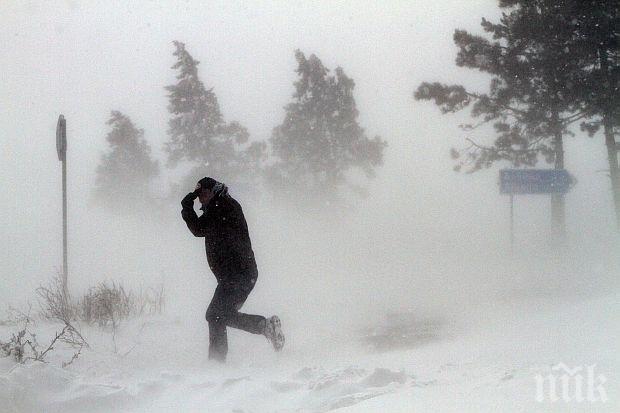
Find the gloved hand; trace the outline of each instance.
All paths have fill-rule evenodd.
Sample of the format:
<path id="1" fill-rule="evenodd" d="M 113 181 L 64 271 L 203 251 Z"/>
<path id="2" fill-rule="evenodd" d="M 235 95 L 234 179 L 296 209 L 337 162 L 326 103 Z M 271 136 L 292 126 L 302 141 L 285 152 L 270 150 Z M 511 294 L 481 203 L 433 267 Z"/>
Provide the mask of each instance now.
<path id="1" fill-rule="evenodd" d="M 181 202 L 181 204 L 183 208 L 189 208 L 193 209 L 194 204 L 194 200 L 198 197 L 198 193 L 199 192 L 196 191 L 188 193 Z"/>

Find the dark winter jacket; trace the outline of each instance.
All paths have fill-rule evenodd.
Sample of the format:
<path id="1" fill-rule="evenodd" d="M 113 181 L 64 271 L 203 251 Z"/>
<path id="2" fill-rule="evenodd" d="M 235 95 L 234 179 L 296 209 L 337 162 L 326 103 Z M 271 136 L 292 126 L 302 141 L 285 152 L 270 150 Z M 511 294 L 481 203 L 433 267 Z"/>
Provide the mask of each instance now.
<path id="1" fill-rule="evenodd" d="M 245 218 L 240 204 L 228 194 L 212 198 L 206 207 L 203 207 L 204 212 L 199 218 L 194 210 L 194 201 L 198 195 L 192 192 L 187 195 L 182 201 L 182 216 L 192 234 L 197 237 L 204 237 L 207 258 L 209 266 L 219 282 L 255 278 L 257 273 L 257 268 Z"/>

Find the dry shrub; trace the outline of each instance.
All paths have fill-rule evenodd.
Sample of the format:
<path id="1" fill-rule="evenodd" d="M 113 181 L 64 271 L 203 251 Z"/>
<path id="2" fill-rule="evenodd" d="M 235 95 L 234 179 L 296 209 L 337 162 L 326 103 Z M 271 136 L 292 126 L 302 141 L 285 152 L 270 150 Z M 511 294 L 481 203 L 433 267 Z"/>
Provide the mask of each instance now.
<path id="1" fill-rule="evenodd" d="M 25 362 L 27 351 L 28 353 L 29 347 L 33 352 L 37 346 L 35 335 L 28 330 L 28 323 L 24 323 L 26 324 L 16 332 L 11 333 L 11 338 L 5 342 L 0 340 L 0 349 L 5 357 L 11 357 L 16 361 L 20 363 Z"/>
<path id="2" fill-rule="evenodd" d="M 132 314 L 133 300 L 132 295 L 125 292 L 124 288 L 120 285 L 113 283 L 109 285 L 105 283 L 100 283 L 99 285 L 90 288 L 87 292 L 77 303 L 78 315 L 84 321 L 90 324 L 96 324 L 102 327 L 110 326 L 116 328 L 119 321 L 127 318 Z"/>
<path id="3" fill-rule="evenodd" d="M 88 344 L 79 331 L 66 319 L 59 319 L 64 325 L 60 332 L 56 332 L 54 337 L 46 347 L 41 347 L 37 341 L 36 335 L 30 329 L 30 325 L 35 322 L 29 315 L 15 309 L 10 308 L 9 311 L 9 319 L 17 320 L 15 325 L 21 325 L 16 332 L 11 333 L 11 338 L 5 342 L 0 340 L 0 351 L 7 357 L 12 357 L 17 363 L 24 363 L 29 360 L 45 362 L 47 354 L 54 349 L 58 342 L 69 346 L 74 350 L 71 359 L 61 364 L 64 367 L 68 366 L 79 357 L 83 348 L 88 346 Z"/>
<path id="4" fill-rule="evenodd" d="M 152 287 L 139 290 L 136 296 L 136 315 L 154 315 L 163 313 L 165 306 L 165 300 L 163 284 L 161 284 L 156 287 Z"/>
<path id="5" fill-rule="evenodd" d="M 29 328 L 35 321 L 30 316 L 30 310 L 26 314 L 10 306 L 6 318 L 0 321 L 0 325 L 17 327 L 8 341 L 0 341 L 0 354 L 10 357 L 21 364 L 29 360 L 44 362 L 47 355 L 60 342 L 74 349 L 73 355 L 69 361 L 63 363 L 63 367 L 71 364 L 88 344 L 74 324 L 80 321 L 112 329 L 113 340 L 120 321 L 136 316 L 162 314 L 165 305 L 163 284 L 156 288 L 141 289 L 137 292 L 128 291 L 120 284 L 103 282 L 91 288 L 79 300 L 72 300 L 67 295 L 63 286 L 61 273 L 57 273 L 47 285 L 43 285 L 36 289 L 39 300 L 40 309 L 39 316 L 43 319 L 63 323 L 62 331 L 56 333 L 49 344 L 42 348 L 37 341 L 36 336 Z"/>
<path id="6" fill-rule="evenodd" d="M 163 283 L 156 288 L 141 289 L 136 292 L 125 289 L 120 283 L 112 282 L 102 282 L 91 288 L 81 297 L 76 300 L 67 297 L 64 291 L 61 274 L 57 273 L 48 285 L 40 286 L 37 290 L 41 310 L 40 314 L 42 318 L 50 320 L 77 320 L 103 327 L 111 327 L 115 329 L 121 321 L 135 316 L 160 314 L 164 312 L 165 301 Z"/>
<path id="7" fill-rule="evenodd" d="M 71 320 L 75 319 L 75 309 L 65 291 L 63 284 L 61 272 L 57 272 L 48 285 L 41 285 L 36 291 L 39 298 L 39 303 L 41 307 L 40 316 L 45 319 L 50 320 Z"/>
<path id="8" fill-rule="evenodd" d="M 103 282 L 94 287 L 91 287 L 88 291 L 77 303 L 76 307 L 79 318 L 84 321 L 90 324 L 96 324 L 101 327 L 109 327 L 116 328 L 120 321 L 133 317 L 148 314 L 148 315 L 161 314 L 164 308 L 164 293 L 163 286 L 157 289 L 152 288 L 145 290 L 141 290 L 136 293 L 132 291 L 126 291 L 122 285 L 114 282 L 110 283 Z"/>

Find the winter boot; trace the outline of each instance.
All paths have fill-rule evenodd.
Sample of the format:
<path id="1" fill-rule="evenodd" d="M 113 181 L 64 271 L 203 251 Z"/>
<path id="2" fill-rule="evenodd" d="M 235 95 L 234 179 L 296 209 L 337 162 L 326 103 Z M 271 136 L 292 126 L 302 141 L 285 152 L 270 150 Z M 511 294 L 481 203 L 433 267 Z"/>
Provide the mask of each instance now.
<path id="1" fill-rule="evenodd" d="M 275 351 L 279 351 L 283 348 L 285 341 L 285 337 L 281 329 L 281 323 L 279 318 L 275 315 L 266 320 L 264 334 L 266 338 L 270 341 L 273 346 Z"/>

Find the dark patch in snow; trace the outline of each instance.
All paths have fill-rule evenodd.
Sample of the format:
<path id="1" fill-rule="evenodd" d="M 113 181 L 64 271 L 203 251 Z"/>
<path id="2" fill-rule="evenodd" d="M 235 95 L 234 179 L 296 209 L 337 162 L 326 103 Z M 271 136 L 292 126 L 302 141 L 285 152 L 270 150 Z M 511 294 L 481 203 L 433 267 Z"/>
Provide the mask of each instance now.
<path id="1" fill-rule="evenodd" d="M 243 377 L 228 379 L 224 382 L 222 383 L 222 387 L 228 387 L 235 384 L 245 380 L 250 380 L 250 376 L 243 376 Z"/>
<path id="2" fill-rule="evenodd" d="M 284 393 L 296 390 L 304 386 L 304 384 L 303 383 L 295 382 L 289 382 L 286 381 L 282 382 L 271 382 L 271 387 L 276 391 L 280 393 Z"/>
<path id="3" fill-rule="evenodd" d="M 369 387 L 382 387 L 395 382 L 400 384 L 404 384 L 407 380 L 407 376 L 403 371 L 395 372 L 385 368 L 376 368 L 373 373 L 364 379 L 361 383 L 362 384 Z"/>
<path id="4" fill-rule="evenodd" d="M 415 315 L 407 313 L 393 313 L 387 315 L 385 324 L 366 328 L 362 330 L 362 341 L 372 349 L 381 352 L 418 347 L 440 339 L 444 322 L 438 319 L 428 318 L 420 318 Z"/>

